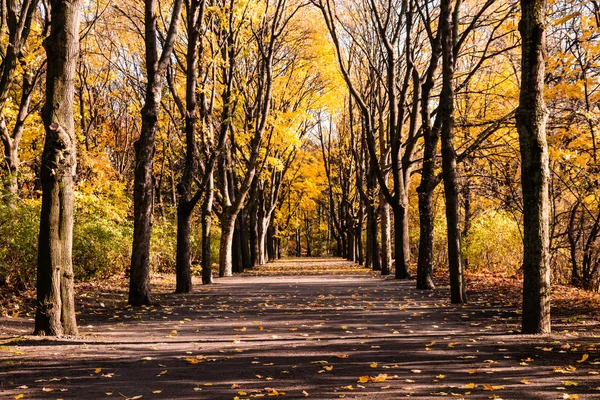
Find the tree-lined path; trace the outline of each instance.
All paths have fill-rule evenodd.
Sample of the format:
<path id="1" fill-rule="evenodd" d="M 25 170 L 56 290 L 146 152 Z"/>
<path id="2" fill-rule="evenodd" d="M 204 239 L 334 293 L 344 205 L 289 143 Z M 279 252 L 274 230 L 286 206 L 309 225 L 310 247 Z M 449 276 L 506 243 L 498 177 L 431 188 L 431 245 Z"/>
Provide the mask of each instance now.
<path id="1" fill-rule="evenodd" d="M 551 336 L 534 336 L 515 334 L 520 325 L 518 296 L 512 296 L 506 286 L 488 287 L 486 292 L 477 292 L 477 282 L 470 282 L 475 291 L 468 305 L 450 305 L 447 287 L 425 292 L 414 289 L 414 282 L 384 278 L 340 259 L 296 259 L 279 261 L 240 276 L 218 279 L 216 285 L 198 286 L 196 291 L 187 295 L 172 294 L 172 278 L 154 279 L 157 305 L 144 308 L 123 308 L 128 294 L 122 290 L 78 290 L 80 337 L 63 339 L 23 336 L 32 332 L 32 321 L 26 317 L 3 319 L 0 324 L 1 349 L 0 394 L 2 398 L 92 399 L 129 398 L 225 399 L 262 397 L 391 399 L 407 397 L 426 398 L 478 398 L 531 399 L 596 398 L 600 393 L 598 324 L 558 299 L 553 322 L 556 333 Z"/>

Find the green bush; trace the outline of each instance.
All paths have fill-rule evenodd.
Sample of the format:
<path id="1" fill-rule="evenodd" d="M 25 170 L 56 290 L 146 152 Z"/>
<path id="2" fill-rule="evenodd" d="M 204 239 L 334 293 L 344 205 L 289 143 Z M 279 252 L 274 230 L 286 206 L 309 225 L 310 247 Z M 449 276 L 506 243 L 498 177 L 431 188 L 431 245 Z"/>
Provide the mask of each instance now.
<path id="1" fill-rule="evenodd" d="M 500 272 L 510 273 L 513 274 L 520 268 L 522 261 L 522 241 L 517 223 L 507 213 L 501 212 L 488 212 L 474 219 L 466 239 L 463 244 L 463 257 L 469 260 L 469 265 L 474 268 L 483 267 Z"/>
<path id="2" fill-rule="evenodd" d="M 39 230 L 39 218 L 41 202 L 37 201 L 25 201 L 11 208 L 4 203 L 0 203 L 0 286 L 9 287 L 15 289 L 24 289 L 35 281 L 35 276 L 37 261 L 37 241 Z"/>

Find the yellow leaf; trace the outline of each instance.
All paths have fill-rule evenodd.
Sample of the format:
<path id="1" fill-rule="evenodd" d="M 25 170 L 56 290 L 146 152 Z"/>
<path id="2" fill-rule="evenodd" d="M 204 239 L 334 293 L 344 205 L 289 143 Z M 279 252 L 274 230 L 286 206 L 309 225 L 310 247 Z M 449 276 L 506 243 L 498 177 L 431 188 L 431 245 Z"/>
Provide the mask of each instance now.
<path id="1" fill-rule="evenodd" d="M 378 364 L 377 362 L 372 362 L 370 365 L 371 368 L 377 368 Z"/>
<path id="2" fill-rule="evenodd" d="M 162 390 L 155 390 L 151 392 L 154 394 L 158 394 L 162 393 Z"/>
<path id="3" fill-rule="evenodd" d="M 349 358 L 349 355 L 343 354 L 339 354 L 341 355 L 337 355 L 336 357 L 341 359 L 345 359 Z"/>
<path id="4" fill-rule="evenodd" d="M 477 385 L 473 383 L 470 383 L 465 385 L 461 388 L 466 389 L 474 389 Z"/>
<path id="5" fill-rule="evenodd" d="M 370 380 L 377 383 L 385 382 L 386 379 L 388 379 L 388 375 L 386 374 L 379 374 L 379 375 L 375 377 L 371 377 Z"/>
<path id="6" fill-rule="evenodd" d="M 564 386 L 570 387 L 574 386 L 578 386 L 578 382 L 574 381 L 570 381 L 566 380 L 568 381 L 564 381 Z"/>
<path id="7" fill-rule="evenodd" d="M 422 371 L 418 369 L 414 369 L 412 370 L 411 371 L 411 372 L 416 374 L 420 374 Z"/>
<path id="8" fill-rule="evenodd" d="M 326 365 L 322 367 L 324 368 L 323 369 L 326 371 L 332 371 L 333 369 L 333 365 L 328 366 Z"/>
<path id="9" fill-rule="evenodd" d="M 94 372 L 97 374 L 99 374 L 102 370 L 102 368 L 96 368 Z"/>
<path id="10" fill-rule="evenodd" d="M 368 376 L 360 376 L 359 380 L 357 381 L 360 383 L 365 383 L 370 381 L 370 377 Z"/>
<path id="11" fill-rule="evenodd" d="M 52 392 L 53 390 L 52 388 L 48 388 L 44 387 L 43 386 L 42 391 L 47 392 Z"/>
<path id="12" fill-rule="evenodd" d="M 303 389 L 302 394 L 306 397 L 310 396 L 309 395 L 308 392 L 307 392 L 304 390 Z"/>
<path id="13" fill-rule="evenodd" d="M 470 374 L 474 374 L 477 373 L 477 370 L 474 370 L 473 369 L 466 371 Z"/>
<path id="14" fill-rule="evenodd" d="M 157 376 L 160 376 L 165 375 L 168 371 L 166 370 L 161 371 L 159 374 L 155 375 Z"/>
<path id="15" fill-rule="evenodd" d="M 16 395 L 15 394 L 14 399 L 22 399 L 24 396 L 25 395 L 21 393 Z"/>
<path id="16" fill-rule="evenodd" d="M 484 390 L 489 391 L 500 390 L 504 389 L 504 386 L 498 385 L 490 385 L 486 384 L 485 386 L 484 384 Z"/>
<path id="17" fill-rule="evenodd" d="M 589 357 L 589 355 L 588 354 L 584 354 L 582 357 L 582 359 L 578 361 L 578 363 L 582 363 L 586 361 Z"/>
<path id="18" fill-rule="evenodd" d="M 531 383 L 529 382 L 531 381 L 526 380 L 528 379 L 524 379 L 520 381 L 521 383 L 526 385 Z"/>

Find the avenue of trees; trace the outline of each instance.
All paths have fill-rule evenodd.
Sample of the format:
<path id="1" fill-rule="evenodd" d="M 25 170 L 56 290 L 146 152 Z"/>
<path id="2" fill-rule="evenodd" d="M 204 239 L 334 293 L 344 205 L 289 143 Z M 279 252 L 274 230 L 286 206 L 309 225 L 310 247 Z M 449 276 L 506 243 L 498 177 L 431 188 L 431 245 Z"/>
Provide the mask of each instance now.
<path id="1" fill-rule="evenodd" d="M 176 293 L 191 292 L 194 273 L 206 284 L 285 256 L 335 255 L 401 280 L 416 278 L 417 289 L 434 289 L 434 272 L 447 272 L 453 304 L 469 301 L 465 277 L 472 268 L 523 277 L 523 333 L 550 332 L 550 283 L 569 283 L 595 292 L 600 289 L 600 175 L 596 129 L 600 116 L 600 4 L 565 0 L 205 0 L 8 0 L 0 2 L 0 132 L 4 153 L 0 191 L 0 290 L 24 290 L 37 282 L 36 334 L 76 335 L 73 281 L 127 274 L 130 306 L 151 305 L 150 279 L 153 271 L 176 273 Z"/>

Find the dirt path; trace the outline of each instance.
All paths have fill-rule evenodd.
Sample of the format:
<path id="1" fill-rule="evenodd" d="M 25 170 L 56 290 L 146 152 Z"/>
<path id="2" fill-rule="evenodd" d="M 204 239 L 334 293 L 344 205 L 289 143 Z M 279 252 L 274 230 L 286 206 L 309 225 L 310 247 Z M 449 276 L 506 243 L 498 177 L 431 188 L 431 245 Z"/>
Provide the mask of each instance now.
<path id="1" fill-rule="evenodd" d="M 527 399 L 600 398 L 600 331 L 588 327 L 588 332 L 564 332 L 547 338 L 514 334 L 519 318 L 517 310 L 503 305 L 476 301 L 464 307 L 450 306 L 446 290 L 424 293 L 414 289 L 414 283 L 384 279 L 339 260 L 292 260 L 240 277 L 218 279 L 216 284 L 185 296 L 171 294 L 163 283 L 154 288 L 159 306 L 142 309 L 123 309 L 125 292 L 100 292 L 79 299 L 81 337 L 67 340 L 38 339 L 27 336 L 11 340 L 5 335 L 16 332 L 31 332 L 34 323 L 27 318 L 1 319 L 0 335 L 6 338 L 0 348 L 0 398 L 49 399 L 112 399 L 123 398 L 162 399 L 241 399 L 277 395 L 287 398 L 312 398 L 395 399 L 405 397 L 430 398 Z"/>

